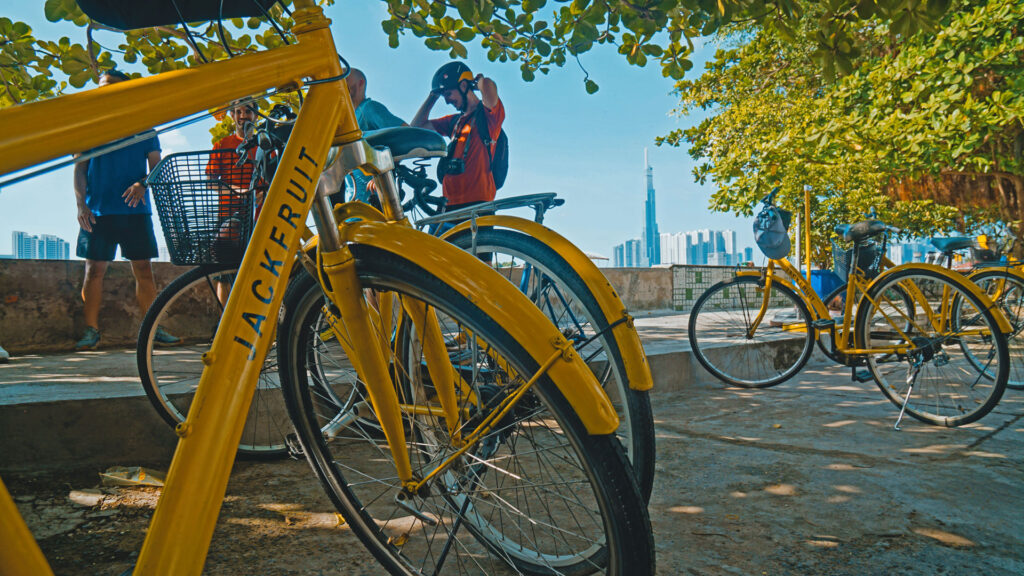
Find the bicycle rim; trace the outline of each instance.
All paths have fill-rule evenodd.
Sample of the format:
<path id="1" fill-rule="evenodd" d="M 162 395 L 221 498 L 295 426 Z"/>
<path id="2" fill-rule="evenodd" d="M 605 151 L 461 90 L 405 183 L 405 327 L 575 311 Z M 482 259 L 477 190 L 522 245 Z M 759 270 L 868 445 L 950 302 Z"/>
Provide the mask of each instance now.
<path id="1" fill-rule="evenodd" d="M 538 573 L 588 574 L 633 562 L 643 574 L 651 560 L 645 510 L 623 454 L 612 436 L 588 436 L 553 384 L 544 377 L 488 435 L 436 476 L 427 492 L 403 504 L 396 499 L 401 490 L 390 453 L 364 388 L 344 351 L 353 345 L 318 329 L 324 300 L 315 283 L 290 290 L 280 346 L 285 393 L 303 448 L 338 509 L 375 556 L 394 574 L 493 574 Z M 454 367 L 474 394 L 460 396 L 460 405 L 468 416 L 484 414 L 481 404 L 522 381 L 522 373 L 532 373 L 517 344 L 503 340 L 503 331 L 444 285 L 431 285 L 427 274 L 397 256 L 355 246 L 353 252 L 367 252 L 357 265 L 364 286 L 427 302 L 438 315 Z M 437 403 L 414 330 L 406 330 L 402 355 L 390 354 L 390 363 L 398 379 L 410 459 L 416 476 L 422 479 L 456 451 L 443 420 L 428 413 Z M 311 361 L 311 355 L 332 357 Z"/>
<path id="2" fill-rule="evenodd" d="M 495 270 L 519 288 L 559 329 L 576 348 L 608 395 L 620 418 L 620 425 L 616 433 L 632 464 L 646 501 L 653 489 L 655 449 L 654 426 L 648 393 L 630 389 L 618 345 L 600 306 L 580 276 L 555 252 L 539 241 L 523 233 L 508 230 L 485 228 L 477 231 L 475 241 L 470 231 L 449 237 L 448 241 L 465 250 L 475 249 L 477 254 L 490 254 L 490 261 Z"/>
<path id="3" fill-rule="evenodd" d="M 789 379 L 801 370 L 808 360 L 813 349 L 813 337 L 810 331 L 810 315 L 805 305 L 792 290 L 774 281 L 771 286 L 766 308 L 761 315 L 765 292 L 764 281 L 757 277 L 744 277 L 740 276 L 714 285 L 698 298 L 691 312 L 689 322 L 689 341 L 695 356 L 704 368 L 724 382 L 741 387 L 766 387 L 776 385 Z M 751 329 L 760 318 L 755 330 Z"/>
<path id="4" fill-rule="evenodd" d="M 996 304 L 998 309 L 1011 324 L 1013 332 L 1007 336 L 1010 356 L 1010 366 L 1007 387 L 1019 390 L 1024 389 L 1024 281 L 1019 276 L 1008 273 L 1004 270 L 985 270 L 969 277 Z"/>
<path id="5" fill-rule="evenodd" d="M 867 355 L 868 366 L 880 389 L 898 407 L 906 406 L 906 412 L 922 422 L 949 427 L 970 423 L 984 416 L 997 404 L 1003 393 L 1009 369 L 1009 358 L 1005 337 L 1000 331 L 994 315 L 966 288 L 965 281 L 955 280 L 932 270 L 910 268 L 889 275 L 867 289 L 870 301 L 864 300 L 858 310 L 857 325 L 858 342 L 865 350 L 904 347 L 902 351 L 879 352 Z M 890 296 L 901 291 L 911 294 L 916 308 L 909 313 L 898 299 Z M 911 330 L 903 330 L 905 322 L 912 325 Z"/>
<path id="6" fill-rule="evenodd" d="M 141 382 L 151 403 L 164 420 L 172 427 L 184 421 L 190 407 L 204 367 L 201 356 L 209 350 L 220 319 L 222 308 L 216 293 L 218 282 L 226 282 L 229 287 L 238 265 L 227 266 L 204 266 L 190 270 L 167 286 L 154 301 L 141 324 L 137 347 L 137 359 Z M 272 348 L 260 377 L 249 411 L 239 448 L 239 455 L 252 458 L 280 457 L 287 453 L 286 436 L 292 430 L 279 388 L 275 353 Z M 182 340 L 178 345 L 162 347 L 155 341 L 158 327 Z"/>

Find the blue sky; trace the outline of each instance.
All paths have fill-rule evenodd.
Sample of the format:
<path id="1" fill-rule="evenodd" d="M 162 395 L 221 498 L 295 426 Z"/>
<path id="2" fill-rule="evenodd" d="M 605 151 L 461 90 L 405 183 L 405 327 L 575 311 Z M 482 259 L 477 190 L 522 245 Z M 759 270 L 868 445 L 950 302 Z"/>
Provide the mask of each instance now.
<path id="1" fill-rule="evenodd" d="M 750 221 L 708 211 L 709 189 L 693 182 L 693 162 L 683 149 L 654 146 L 655 137 L 698 122 L 698 118 L 679 118 L 669 114 L 678 100 L 671 94 L 673 84 L 654 63 L 643 69 L 628 65 L 612 46 L 602 46 L 581 57 L 583 65 L 602 88 L 592 96 L 583 90 L 583 72 L 573 63 L 527 83 L 521 79 L 517 65 L 488 62 L 482 50 L 470 47 L 469 67 L 494 79 L 507 111 L 505 128 L 510 140 L 510 172 L 499 197 L 541 192 L 557 192 L 567 203 L 549 213 L 545 223 L 587 251 L 611 257 L 614 244 L 642 235 L 645 187 L 643 167 L 645 146 L 653 169 L 657 197 L 657 218 L 661 233 L 707 228 L 736 230 L 739 247 L 753 246 Z M 385 18 L 385 3 L 341 0 L 327 10 L 339 53 L 368 76 L 368 96 L 384 103 L 397 115 L 409 120 L 425 98 L 433 71 L 448 60 L 447 53 L 428 50 L 411 34 L 404 37 L 399 48 L 390 50 L 379 23 Z M 71 169 L 64 169 L 0 191 L 0 254 L 11 253 L 11 231 L 56 234 L 74 245 L 78 233 Z M 54 39 L 65 34 L 84 44 L 84 30 L 45 21 L 42 2 L 20 3 L 0 9 L 0 14 L 31 24 L 37 37 Z M 209 121 L 160 136 L 165 153 L 210 148 Z M 453 112 L 442 101 L 434 107 L 435 116 Z M 710 48 L 697 54 L 698 63 L 690 73 L 698 72 Z"/>

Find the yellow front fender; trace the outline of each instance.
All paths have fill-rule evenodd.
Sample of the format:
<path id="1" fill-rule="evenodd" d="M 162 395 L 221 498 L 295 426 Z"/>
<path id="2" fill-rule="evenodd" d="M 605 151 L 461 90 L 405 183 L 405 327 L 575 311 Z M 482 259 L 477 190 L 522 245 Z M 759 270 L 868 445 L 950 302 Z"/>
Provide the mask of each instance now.
<path id="1" fill-rule="evenodd" d="M 485 216 L 477 218 L 477 225 L 505 228 L 521 232 L 536 239 L 559 254 L 586 284 L 600 307 L 609 326 L 626 318 L 614 327 L 612 331 L 620 353 L 630 389 L 645 391 L 653 388 L 653 381 L 648 362 L 632 319 L 617 293 L 597 266 L 577 247 L 558 233 L 534 221 L 512 216 Z M 444 239 L 469 228 L 471 223 L 466 221 L 442 235 Z"/>
<path id="2" fill-rule="evenodd" d="M 446 283 L 492 318 L 515 339 L 540 367 L 560 349 L 564 359 L 554 363 L 548 373 L 552 380 L 569 402 L 590 434 L 611 434 L 618 428 L 619 420 L 608 397 L 588 367 L 546 316 L 501 275 L 477 258 L 437 238 L 404 226 L 368 221 L 343 224 L 340 228 L 342 242 L 369 246 L 405 257 Z"/>

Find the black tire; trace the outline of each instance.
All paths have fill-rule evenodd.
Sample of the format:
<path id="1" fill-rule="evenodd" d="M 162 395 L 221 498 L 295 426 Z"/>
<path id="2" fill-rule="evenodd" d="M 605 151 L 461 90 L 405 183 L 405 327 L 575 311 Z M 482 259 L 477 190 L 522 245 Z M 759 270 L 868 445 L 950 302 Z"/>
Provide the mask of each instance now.
<path id="1" fill-rule="evenodd" d="M 695 303 L 689 318 L 689 341 L 694 355 L 706 370 L 726 383 L 746 388 L 761 388 L 773 386 L 788 380 L 800 371 L 808 361 L 813 350 L 814 333 L 810 328 L 811 317 L 805 304 L 792 289 L 777 282 L 772 282 L 768 308 L 753 336 L 747 336 L 750 326 L 759 314 L 762 305 L 765 282 L 760 276 L 737 276 L 712 286 L 701 295 Z"/>
<path id="2" fill-rule="evenodd" d="M 216 294 L 217 278 L 229 279 L 237 272 L 238 264 L 201 266 L 190 270 L 173 281 L 159 293 L 147 312 L 140 328 L 137 344 L 137 363 L 142 384 L 148 398 L 158 413 L 172 428 L 184 421 L 203 370 L 202 355 L 209 350 L 223 310 Z M 255 459 L 279 458 L 287 454 L 286 437 L 292 430 L 279 389 L 276 365 L 276 354 L 272 348 L 269 353 L 250 407 L 238 453 L 240 457 Z M 182 340 L 176 346 L 160 347 L 154 340 L 158 326 Z"/>
<path id="3" fill-rule="evenodd" d="M 1013 328 L 1013 332 L 1007 336 L 1010 355 L 1010 372 L 1007 382 L 1007 388 L 1018 390 L 1024 389 L 1024 280 L 1002 267 L 983 270 L 969 276 L 970 280 L 979 286 L 994 302 Z"/>
<path id="4" fill-rule="evenodd" d="M 510 568 L 529 574 L 588 574 L 604 568 L 611 574 L 654 574 L 653 542 L 647 511 L 620 444 L 613 435 L 590 436 L 555 385 L 544 376 L 494 430 L 431 483 L 430 493 L 415 497 L 404 507 L 394 497 L 400 492 L 391 455 L 367 400 L 357 397 L 343 406 L 338 400 L 346 389 L 358 396 L 362 387 L 345 357 L 310 363 L 310 354 L 341 354 L 342 346 L 324 347 L 320 332 L 310 329 L 322 312 L 323 296 L 317 283 L 303 271 L 290 286 L 278 338 L 284 395 L 303 450 L 338 510 L 369 550 L 393 574 L 440 573 L 435 564 L 445 556 L 444 573 L 505 574 Z M 509 379 L 534 372 L 538 366 L 506 332 L 450 286 L 401 256 L 365 246 L 353 245 L 357 272 L 363 285 L 381 294 L 389 290 L 427 303 L 437 311 L 442 324 L 457 330 L 464 326 L 495 355 L 513 366 L 516 373 L 503 372 Z M 423 478 L 441 458 L 453 453 L 443 421 L 411 410 L 404 415 L 413 473 Z M 496 393 L 497 384 L 480 385 L 476 378 L 496 371 L 490 355 L 481 355 L 455 367 L 474 374 L 470 382 L 479 399 Z M 415 403 L 434 389 L 421 373 L 399 375 L 404 389 L 418 395 L 402 395 L 406 404 Z M 557 539 L 555 551 L 547 555 L 525 553 L 526 546 L 541 547 Z M 541 490 L 534 491 L 534 475 L 554 471 Z M 551 514 L 537 523 L 522 522 L 523 516 Z M 325 383 L 336 391 L 328 396 L 321 392 Z M 510 546 L 507 541 L 522 536 L 525 540 Z M 575 516 L 568 518 L 563 512 L 570 507 Z M 571 476 L 571 487 L 559 484 Z M 403 369 L 392 356 L 392 367 Z M 537 535 L 551 527 L 552 535 Z M 325 376 L 329 382 L 313 382 Z"/>
<path id="5" fill-rule="evenodd" d="M 909 377 L 913 384 L 905 411 L 920 421 L 940 426 L 953 427 L 976 421 L 989 412 L 1002 397 L 1009 372 L 1009 355 L 1006 337 L 1000 330 L 992 311 L 969 291 L 966 279 L 952 278 L 931 269 L 907 268 L 883 277 L 868 287 L 867 297 L 858 308 L 855 329 L 858 347 L 866 349 L 909 345 L 908 353 L 869 354 L 865 360 L 880 389 L 893 404 L 901 408 L 907 395 Z M 906 320 L 902 311 L 903 303 L 882 295 L 895 293 L 897 289 L 912 295 L 916 308 L 911 330 L 894 329 L 893 324 Z M 950 310 L 949 318 L 942 317 L 936 310 Z M 983 367 L 978 366 L 977 358 L 987 359 Z M 914 365 L 919 363 L 920 369 L 915 374 Z"/>
<path id="6" fill-rule="evenodd" d="M 632 464 L 646 502 L 653 488 L 655 468 L 655 437 L 652 411 L 648 392 L 631 389 L 618 343 L 600 306 L 585 282 L 563 257 L 542 242 L 524 233 L 504 229 L 482 228 L 476 233 L 475 246 L 478 253 L 492 253 L 492 262 L 501 264 L 496 270 L 519 287 L 552 321 L 576 347 L 608 394 L 620 418 L 620 427 L 617 433 Z M 467 251 L 474 246 L 473 233 L 468 230 L 446 238 L 449 242 Z M 528 268 L 530 276 L 524 287 L 523 274 Z"/>

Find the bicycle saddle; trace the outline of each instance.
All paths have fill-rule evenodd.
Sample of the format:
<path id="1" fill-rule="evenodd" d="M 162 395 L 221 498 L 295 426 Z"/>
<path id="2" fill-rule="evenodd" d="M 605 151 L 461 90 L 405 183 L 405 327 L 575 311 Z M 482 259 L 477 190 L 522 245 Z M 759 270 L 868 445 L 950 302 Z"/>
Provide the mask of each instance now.
<path id="1" fill-rule="evenodd" d="M 431 130 L 406 126 L 399 126 L 372 131 L 364 132 L 364 139 L 371 145 L 375 147 L 386 147 L 390 149 L 393 159 L 397 162 L 409 158 L 422 158 L 444 156 L 448 152 L 443 137 L 438 133 Z"/>
<path id="2" fill-rule="evenodd" d="M 278 0 L 221 0 L 217 3 L 206 0 L 179 0 L 175 3 L 171 2 L 125 2 L 121 0 L 79 0 L 79 5 L 83 12 L 97 22 L 122 30 L 179 24 L 185 22 L 211 21 L 226 18 L 255 17 L 263 16 Z"/>
<path id="3" fill-rule="evenodd" d="M 858 242 L 886 231 L 888 227 L 884 222 L 877 220 L 867 220 L 852 224 L 845 224 L 836 226 L 835 231 L 846 241 Z"/>
<path id="4" fill-rule="evenodd" d="M 952 237 L 950 238 L 932 238 L 930 242 L 934 246 L 943 254 L 947 254 L 959 250 L 969 248 L 973 246 L 973 239 L 969 237 Z"/>

